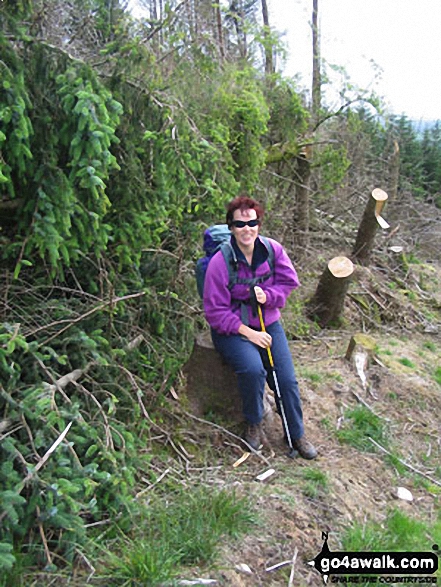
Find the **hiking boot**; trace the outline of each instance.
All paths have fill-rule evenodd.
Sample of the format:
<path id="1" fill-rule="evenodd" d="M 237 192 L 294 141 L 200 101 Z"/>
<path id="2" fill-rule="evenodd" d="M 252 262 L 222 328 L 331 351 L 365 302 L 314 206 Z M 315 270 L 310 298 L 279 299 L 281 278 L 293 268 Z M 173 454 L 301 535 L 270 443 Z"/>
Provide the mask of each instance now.
<path id="1" fill-rule="evenodd" d="M 248 424 L 243 438 L 253 449 L 257 451 L 261 447 L 263 434 L 260 422 L 259 424 Z"/>
<path id="2" fill-rule="evenodd" d="M 294 440 L 292 442 L 293 447 L 299 454 L 302 458 L 310 460 L 317 458 L 317 451 L 311 442 L 308 441 L 304 435 L 300 439 Z"/>

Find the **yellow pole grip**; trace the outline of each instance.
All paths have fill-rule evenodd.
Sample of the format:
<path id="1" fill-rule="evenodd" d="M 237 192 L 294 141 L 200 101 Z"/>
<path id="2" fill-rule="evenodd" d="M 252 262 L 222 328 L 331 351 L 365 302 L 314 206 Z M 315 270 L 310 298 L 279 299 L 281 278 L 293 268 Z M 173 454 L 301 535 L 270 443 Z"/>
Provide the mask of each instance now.
<path id="1" fill-rule="evenodd" d="M 257 305 L 257 306 L 260 324 L 262 332 L 266 332 L 266 331 L 263 318 L 262 311 L 260 304 Z M 268 356 L 271 368 L 275 369 L 274 368 L 274 363 L 270 347 L 267 347 Z"/>

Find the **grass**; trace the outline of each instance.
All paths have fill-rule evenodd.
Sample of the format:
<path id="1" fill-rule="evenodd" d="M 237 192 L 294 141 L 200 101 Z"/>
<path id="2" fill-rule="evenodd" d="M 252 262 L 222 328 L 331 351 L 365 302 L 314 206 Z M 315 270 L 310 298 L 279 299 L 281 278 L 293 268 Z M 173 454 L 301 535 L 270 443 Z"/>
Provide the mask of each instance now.
<path id="1" fill-rule="evenodd" d="M 409 359 L 405 357 L 401 357 L 398 362 L 403 365 L 410 368 L 414 369 L 415 368 L 415 364 Z"/>
<path id="2" fill-rule="evenodd" d="M 320 383 L 323 381 L 324 377 L 321 373 L 307 369 L 300 369 L 299 372 L 299 376 L 303 377 L 303 378 L 308 380 L 312 383 Z"/>
<path id="3" fill-rule="evenodd" d="M 319 469 L 312 467 L 309 467 L 302 469 L 301 474 L 305 482 L 303 486 L 303 493 L 307 496 L 314 499 L 319 496 L 328 489 L 329 485 L 329 480 L 327 474 Z"/>
<path id="4" fill-rule="evenodd" d="M 342 537 L 342 549 L 346 551 L 401 551 L 406 552 L 431 551 L 433 544 L 441 545 L 441 515 L 431 524 L 422 520 L 411 517 L 399 509 L 391 509 L 383 523 L 371 521 L 363 524 L 357 524 L 346 530 Z"/>
<path id="5" fill-rule="evenodd" d="M 144 585 L 155 586 L 171 584 L 185 566 L 211 563 L 215 558 L 222 537 L 236 538 L 246 531 L 254 521 L 254 516 L 247 501 L 232 491 L 215 491 L 208 487 L 191 490 L 180 489 L 171 497 L 157 498 L 150 503 L 146 512 L 137 524 L 137 531 L 131 536 L 122 535 L 109 558 L 112 577 L 127 581 L 127 585 L 139 586 Z"/>
<path id="6" fill-rule="evenodd" d="M 374 444 L 368 439 L 371 438 L 386 448 L 388 441 L 385 424 L 384 420 L 379 417 L 363 406 L 358 406 L 345 412 L 345 420 L 342 428 L 336 432 L 338 438 L 341 442 L 349 444 L 362 451 L 367 452 L 375 452 Z"/>
<path id="7" fill-rule="evenodd" d="M 362 524 L 356 524 L 345 531 L 341 539 L 343 551 L 356 552 L 378 552 L 382 551 L 389 552 L 432 552 L 433 545 L 441 545 L 441 516 L 439 511 L 438 518 L 432 523 L 411 517 L 397 508 L 388 512 L 386 519 L 382 523 L 370 521 Z M 432 577 L 441 578 L 441 569 L 440 567 Z M 376 582 L 375 585 L 385 584 Z"/>
<path id="8" fill-rule="evenodd" d="M 441 387 L 441 367 L 437 367 L 434 373 L 434 379 Z"/>

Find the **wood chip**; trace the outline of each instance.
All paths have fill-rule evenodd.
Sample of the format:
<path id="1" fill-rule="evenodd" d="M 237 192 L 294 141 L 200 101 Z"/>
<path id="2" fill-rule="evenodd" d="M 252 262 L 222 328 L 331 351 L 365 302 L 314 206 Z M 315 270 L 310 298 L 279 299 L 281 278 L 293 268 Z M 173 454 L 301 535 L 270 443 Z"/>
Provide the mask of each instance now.
<path id="1" fill-rule="evenodd" d="M 398 487 L 397 490 L 396 494 L 399 499 L 410 502 L 414 500 L 412 493 L 407 489 L 403 487 Z"/>
<path id="2" fill-rule="evenodd" d="M 179 400 L 179 397 L 175 390 L 173 386 L 171 387 L 170 388 L 170 393 L 175 400 Z"/>
<path id="3" fill-rule="evenodd" d="M 213 579 L 209 579 L 197 578 L 193 580 L 179 580 L 178 585 L 186 586 L 201 585 L 214 585 L 218 583 L 218 581 Z"/>
<path id="4" fill-rule="evenodd" d="M 265 571 L 267 572 L 271 572 L 278 569 L 288 565 L 292 565 L 292 559 L 284 561 L 281 562 L 266 568 Z"/>
<path id="5" fill-rule="evenodd" d="M 275 473 L 275 470 L 273 469 L 269 469 L 267 470 L 256 477 L 256 480 L 260 481 L 264 481 Z"/>
<path id="6" fill-rule="evenodd" d="M 250 567 L 246 564 L 245 563 L 241 563 L 236 565 L 235 564 L 235 569 L 240 572 L 248 575 L 252 575 L 253 573 L 253 572 Z"/>
<path id="7" fill-rule="evenodd" d="M 233 465 L 234 469 L 235 468 L 239 466 L 244 462 L 247 460 L 251 453 L 249 452 L 245 452 Z"/>

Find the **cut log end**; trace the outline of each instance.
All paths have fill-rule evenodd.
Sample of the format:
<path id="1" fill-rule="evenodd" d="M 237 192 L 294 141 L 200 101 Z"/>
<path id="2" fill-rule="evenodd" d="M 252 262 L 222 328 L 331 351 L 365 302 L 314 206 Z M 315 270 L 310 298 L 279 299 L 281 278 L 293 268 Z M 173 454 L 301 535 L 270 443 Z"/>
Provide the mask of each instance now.
<path id="1" fill-rule="evenodd" d="M 351 337 L 346 353 L 345 358 L 350 361 L 357 350 L 367 354 L 371 357 L 373 356 L 376 346 L 375 340 L 371 337 L 363 333 L 357 333 Z"/>
<path id="2" fill-rule="evenodd" d="M 337 278 L 345 278 L 351 275 L 354 270 L 354 266 L 352 262 L 349 258 L 345 257 L 335 257 L 328 262 L 328 268 L 332 275 Z"/>
<path id="3" fill-rule="evenodd" d="M 387 200 L 388 198 L 388 194 L 383 190 L 379 188 L 375 188 L 372 192 L 372 197 L 377 201 L 383 202 Z"/>

